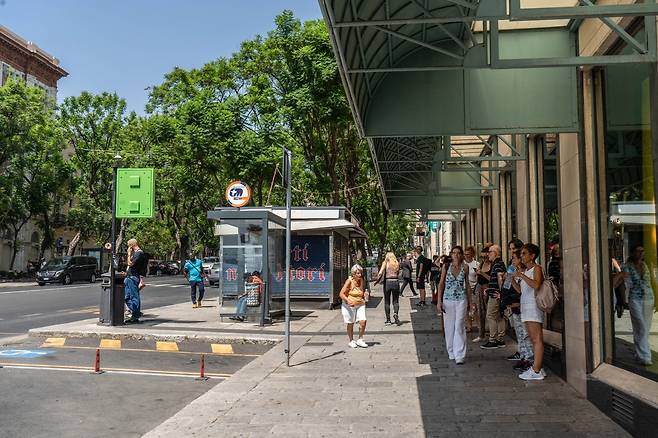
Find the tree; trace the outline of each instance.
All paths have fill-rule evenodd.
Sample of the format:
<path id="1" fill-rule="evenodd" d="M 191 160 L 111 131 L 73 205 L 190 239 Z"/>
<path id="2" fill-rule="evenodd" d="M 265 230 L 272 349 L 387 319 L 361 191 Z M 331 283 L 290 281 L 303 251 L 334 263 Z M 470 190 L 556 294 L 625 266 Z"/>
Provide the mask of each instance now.
<path id="1" fill-rule="evenodd" d="M 68 213 L 68 223 L 77 231 L 69 246 L 68 254 L 72 256 L 78 243 L 82 239 L 95 238 L 100 241 L 105 240 L 109 237 L 111 208 L 110 201 L 111 193 L 108 189 L 111 185 L 113 156 L 121 150 L 123 129 L 126 122 L 126 102 L 115 94 L 103 93 L 96 95 L 84 91 L 80 96 L 66 98 L 60 108 L 60 118 L 66 140 L 75 151 L 70 160 L 76 171 L 74 181 L 76 204 Z"/>
<path id="2" fill-rule="evenodd" d="M 68 169 L 62 156 L 62 137 L 54 116 L 53 103 L 41 89 L 26 86 L 23 82 L 10 81 L 0 88 L 0 156 L 2 172 L 0 176 L 0 203 L 3 207 L 0 213 L 0 228 L 9 229 L 12 239 L 12 253 L 9 270 L 13 270 L 17 254 L 21 246 L 19 236 L 25 225 L 35 218 L 43 233 L 41 253 L 52 243 L 52 227 L 49 220 L 49 215 L 59 198 L 66 197 L 66 177 Z"/>

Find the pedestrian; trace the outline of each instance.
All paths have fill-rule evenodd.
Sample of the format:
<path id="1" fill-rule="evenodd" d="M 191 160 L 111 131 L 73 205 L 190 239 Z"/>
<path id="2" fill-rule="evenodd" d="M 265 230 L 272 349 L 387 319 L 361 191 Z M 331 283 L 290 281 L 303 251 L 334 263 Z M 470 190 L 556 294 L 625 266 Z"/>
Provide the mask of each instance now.
<path id="1" fill-rule="evenodd" d="M 468 275 L 468 280 L 472 296 L 473 307 L 469 308 L 469 312 L 466 318 L 466 333 L 472 333 L 473 321 L 475 318 L 477 303 L 477 274 L 476 272 L 480 265 L 480 264 L 475 258 L 475 247 L 469 246 L 464 251 L 464 262 L 469 266 Z"/>
<path id="2" fill-rule="evenodd" d="M 133 238 L 127 241 L 127 262 L 128 266 L 124 283 L 125 288 L 124 293 L 124 300 L 131 314 L 125 323 L 129 324 L 140 323 L 139 319 L 142 315 L 141 308 L 141 302 L 139 290 L 140 278 L 146 274 L 148 262 L 146 256 L 138 244 L 137 240 Z"/>
<path id="3" fill-rule="evenodd" d="M 400 269 L 400 266 L 393 252 L 388 252 L 386 255 L 379 271 L 377 282 L 383 284 L 384 293 L 385 315 L 386 316 L 385 325 L 390 326 L 392 323 L 390 318 L 391 302 L 392 300 L 394 313 L 393 316 L 395 324 L 399 326 L 400 324 L 399 315 L 399 296 L 400 290 L 398 277 Z"/>
<path id="4" fill-rule="evenodd" d="M 431 260 L 424 256 L 422 246 L 418 245 L 415 249 L 417 255 L 416 264 L 416 273 L 417 285 L 416 285 L 420 295 L 419 300 L 417 306 L 422 307 L 426 305 L 425 298 L 426 300 L 426 295 L 425 284 L 430 270 L 431 264 Z"/>
<path id="5" fill-rule="evenodd" d="M 205 291 L 204 278 L 205 280 L 205 274 L 203 270 L 202 261 L 196 257 L 196 253 L 192 252 L 189 255 L 189 259 L 184 266 L 184 271 L 191 288 L 191 299 L 193 308 L 198 308 L 202 307 L 202 301 Z M 197 295 L 197 287 L 198 289 L 198 298 Z"/>
<path id="6" fill-rule="evenodd" d="M 449 359 L 454 361 L 459 365 L 463 364 L 467 352 L 466 343 L 465 318 L 468 310 L 472 308 L 471 291 L 468 279 L 469 267 L 465 264 L 463 251 L 460 246 L 454 246 L 451 251 L 451 258 L 447 259 L 442 271 L 438 291 L 438 310 L 443 313 L 444 331 Z"/>
<path id="7" fill-rule="evenodd" d="M 487 300 L 486 287 L 489 282 L 491 267 L 491 263 L 488 258 L 489 246 L 484 246 L 480 254 L 480 267 L 476 269 L 477 281 L 478 283 L 476 291 L 477 298 L 476 302 L 478 318 L 478 336 L 471 341 L 473 342 L 481 342 L 485 340 L 486 328 L 486 318 Z"/>
<path id="8" fill-rule="evenodd" d="M 431 301 L 433 305 L 438 305 L 438 295 L 437 290 L 440 280 L 442 265 L 441 266 L 442 260 L 437 254 L 432 257 L 432 263 L 430 267 L 429 281 L 431 289 L 432 299 Z"/>
<path id="9" fill-rule="evenodd" d="M 511 254 L 511 258 L 502 288 L 502 296 L 501 307 L 504 307 L 504 311 L 514 329 L 517 341 L 517 351 L 506 359 L 512 361 L 518 361 L 513 368 L 524 373 L 531 365 L 534 357 L 532 344 L 527 331 L 525 325 L 522 321 L 520 304 L 521 292 L 521 287 L 518 279 L 514 279 L 513 273 L 517 271 L 523 271 L 524 267 L 521 261 L 521 249 L 515 249 Z"/>
<path id="10" fill-rule="evenodd" d="M 229 319 L 237 321 L 244 322 L 246 318 L 247 312 L 247 303 L 249 291 L 245 289 L 245 292 L 238 297 L 236 305 L 236 310 L 234 316 L 229 317 Z M 264 283 L 261 277 L 261 273 L 258 271 L 253 271 L 247 279 L 247 283 L 250 283 L 252 287 L 256 285 L 255 289 L 258 294 L 259 303 L 262 296 L 263 287 Z"/>
<path id="11" fill-rule="evenodd" d="M 652 286 L 653 279 L 650 271 L 645 262 L 644 256 L 645 252 L 643 246 L 637 245 L 631 249 L 631 254 L 622 269 L 628 292 L 628 303 L 631 319 L 636 361 L 643 366 L 652 366 L 652 355 L 649 342 L 649 337 L 653 316 L 655 303 L 654 292 Z"/>
<path id="12" fill-rule="evenodd" d="M 521 261 L 524 266 L 524 271 L 515 271 L 513 274 L 514 278 L 520 279 L 521 291 L 521 297 L 520 301 L 521 309 L 521 318 L 525 325 L 533 345 L 534 359 L 532 366 L 518 376 L 525 380 L 543 380 L 546 375 L 542 367 L 544 350 L 543 331 L 544 313 L 537 307 L 535 296 L 535 292 L 542 284 L 544 277 L 542 268 L 535 262 L 540 252 L 539 247 L 531 243 L 526 243 L 521 250 Z"/>
<path id="13" fill-rule="evenodd" d="M 403 281 L 400 292 L 400 296 L 403 296 L 403 292 L 407 285 L 409 285 L 413 295 L 416 296 L 419 294 L 415 291 L 412 279 L 412 273 L 413 267 L 411 261 L 411 255 L 407 255 L 400 264 L 400 268 L 402 273 L 402 279 Z"/>
<path id="14" fill-rule="evenodd" d="M 342 288 L 339 295 L 342 301 L 341 311 L 345 322 L 349 341 L 348 345 L 352 348 L 367 348 L 368 346 L 363 337 L 365 333 L 366 323 L 366 305 L 363 276 L 363 269 L 360 265 L 356 264 L 351 268 L 351 276 L 347 279 Z M 354 324 L 359 322 L 359 337 L 357 341 L 354 341 Z"/>
<path id="15" fill-rule="evenodd" d="M 489 275 L 489 281 L 486 287 L 487 300 L 486 313 L 489 332 L 489 340 L 485 344 L 481 345 L 481 349 L 493 349 L 505 347 L 504 339 L 506 326 L 505 320 L 500 316 L 500 290 L 506 268 L 501 256 L 501 250 L 500 246 L 494 244 L 489 247 L 488 258 L 491 264 L 491 269 Z"/>

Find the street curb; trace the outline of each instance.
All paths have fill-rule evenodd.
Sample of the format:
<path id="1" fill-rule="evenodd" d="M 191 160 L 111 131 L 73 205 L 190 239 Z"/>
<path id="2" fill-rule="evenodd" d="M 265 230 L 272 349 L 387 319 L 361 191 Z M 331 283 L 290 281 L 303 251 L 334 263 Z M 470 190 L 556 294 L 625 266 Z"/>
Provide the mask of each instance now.
<path id="1" fill-rule="evenodd" d="M 197 332 L 193 334 L 179 331 L 165 331 L 156 334 L 152 333 L 144 333 L 129 331 L 123 331 L 119 329 L 100 326 L 95 331 L 74 329 L 67 330 L 63 328 L 55 326 L 50 326 L 53 328 L 46 327 L 30 329 L 28 333 L 30 337 L 56 337 L 104 339 L 144 340 L 155 341 L 168 341 L 181 342 L 186 341 L 197 342 L 233 343 L 252 344 L 276 345 L 284 338 L 281 336 L 263 337 L 246 334 L 230 335 L 207 332 Z"/>
<path id="2" fill-rule="evenodd" d="M 240 401 L 243 397 L 256 388 L 271 374 L 281 367 L 285 365 L 285 344 L 281 342 L 266 353 L 252 361 L 228 379 L 218 384 L 183 408 L 177 413 L 149 432 L 143 435 L 142 438 L 168 438 L 174 436 L 218 436 L 207 429 L 210 427 L 221 428 L 221 417 L 229 413 L 235 404 Z M 291 357 L 313 337 L 333 321 L 341 313 L 331 312 L 318 313 L 318 318 L 304 329 L 314 334 L 291 337 Z"/>

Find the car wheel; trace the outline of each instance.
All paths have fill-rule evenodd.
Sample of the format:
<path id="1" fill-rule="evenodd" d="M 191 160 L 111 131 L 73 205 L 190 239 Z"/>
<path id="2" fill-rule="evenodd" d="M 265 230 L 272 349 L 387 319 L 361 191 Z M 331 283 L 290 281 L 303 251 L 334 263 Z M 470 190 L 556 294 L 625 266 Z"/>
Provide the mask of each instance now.
<path id="1" fill-rule="evenodd" d="M 39 287 L 40 286 L 44 286 L 46 284 L 43 282 L 38 282 Z"/>
<path id="2" fill-rule="evenodd" d="M 62 281 L 64 285 L 70 285 L 72 283 L 72 279 L 70 274 L 67 274 L 63 277 L 63 281 Z"/>
<path id="3" fill-rule="evenodd" d="M 174 275 L 174 276 L 179 274 L 179 270 L 175 269 L 173 270 L 172 271 L 172 275 Z"/>
<path id="4" fill-rule="evenodd" d="M 96 277 L 95 273 L 92 273 L 90 277 L 90 283 L 95 283 L 96 281 Z"/>

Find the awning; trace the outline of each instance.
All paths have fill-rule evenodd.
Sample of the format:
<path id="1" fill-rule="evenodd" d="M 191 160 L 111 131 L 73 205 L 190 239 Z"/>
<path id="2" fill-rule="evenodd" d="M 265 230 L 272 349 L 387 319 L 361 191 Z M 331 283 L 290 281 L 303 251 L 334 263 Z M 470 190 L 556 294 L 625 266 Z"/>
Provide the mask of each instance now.
<path id="1" fill-rule="evenodd" d="M 350 237 L 356 237 L 367 238 L 366 232 L 356 225 L 345 219 L 336 219 L 332 220 L 315 220 L 297 221 L 293 220 L 291 223 L 291 227 L 292 231 L 321 230 L 348 230 L 350 233 Z"/>

